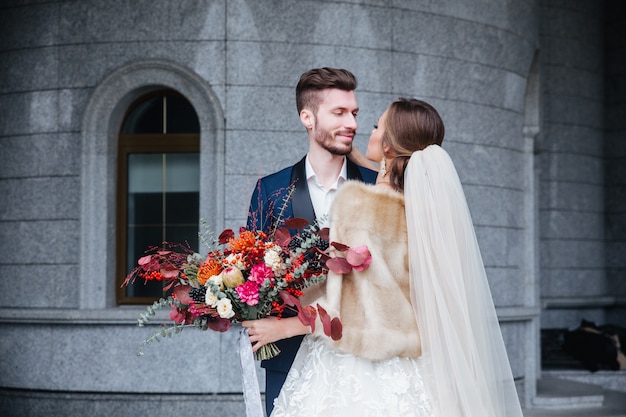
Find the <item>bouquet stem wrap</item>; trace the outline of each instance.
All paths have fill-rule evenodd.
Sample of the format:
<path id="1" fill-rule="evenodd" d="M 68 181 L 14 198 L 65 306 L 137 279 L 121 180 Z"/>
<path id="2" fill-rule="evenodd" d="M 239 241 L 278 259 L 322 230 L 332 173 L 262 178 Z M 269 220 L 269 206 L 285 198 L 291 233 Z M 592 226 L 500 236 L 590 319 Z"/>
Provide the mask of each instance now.
<path id="1" fill-rule="evenodd" d="M 271 359 L 278 355 L 280 353 L 280 349 L 278 347 L 275 343 L 269 343 L 264 345 L 258 350 L 254 354 L 254 358 L 258 361 L 266 360 Z"/>
<path id="2" fill-rule="evenodd" d="M 246 410 L 246 417 L 264 417 L 264 412 L 262 404 L 256 371 L 256 366 L 247 330 L 246 328 L 241 328 L 239 336 L 239 350 L 241 371 L 242 375 L 243 393 Z"/>

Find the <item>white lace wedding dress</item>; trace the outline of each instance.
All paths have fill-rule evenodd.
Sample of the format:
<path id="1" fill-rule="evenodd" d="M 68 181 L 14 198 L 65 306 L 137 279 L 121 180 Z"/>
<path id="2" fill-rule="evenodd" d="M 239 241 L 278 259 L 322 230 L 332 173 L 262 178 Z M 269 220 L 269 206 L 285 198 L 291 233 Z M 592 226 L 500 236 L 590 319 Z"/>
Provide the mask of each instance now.
<path id="1" fill-rule="evenodd" d="M 284 385 L 276 401 L 271 417 L 344 417 L 348 416 L 371 417 L 433 417 L 431 402 L 426 392 L 421 372 L 421 359 L 397 358 L 381 361 L 373 361 L 361 358 L 332 349 L 323 339 L 309 335 L 305 337 Z"/>

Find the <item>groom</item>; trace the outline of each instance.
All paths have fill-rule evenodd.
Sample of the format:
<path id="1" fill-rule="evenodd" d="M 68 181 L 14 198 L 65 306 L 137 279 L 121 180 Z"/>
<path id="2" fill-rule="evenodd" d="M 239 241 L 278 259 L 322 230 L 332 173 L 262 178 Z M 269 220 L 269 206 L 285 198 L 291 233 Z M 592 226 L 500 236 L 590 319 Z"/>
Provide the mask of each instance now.
<path id="1" fill-rule="evenodd" d="M 374 183 L 378 172 L 357 166 L 346 157 L 351 151 L 357 127 L 356 115 L 359 110 L 354 91 L 357 85 L 356 77 L 346 69 L 319 68 L 310 70 L 302 75 L 296 88 L 296 101 L 300 119 L 308 134 L 309 148 L 307 155 L 294 165 L 260 179 L 252 195 L 247 224 L 249 230 L 272 231 L 274 227 L 291 218 L 304 218 L 311 224 L 317 220 L 322 228 L 328 226 L 321 220 L 326 220 L 333 199 L 339 187 L 348 179 Z M 273 409 L 274 399 L 278 396 L 301 342 L 302 335 L 277 341 L 281 353 L 274 358 L 262 362 L 261 366 L 266 370 L 266 410 L 268 417 Z M 294 186 L 294 193 L 289 198 L 289 187 Z"/>

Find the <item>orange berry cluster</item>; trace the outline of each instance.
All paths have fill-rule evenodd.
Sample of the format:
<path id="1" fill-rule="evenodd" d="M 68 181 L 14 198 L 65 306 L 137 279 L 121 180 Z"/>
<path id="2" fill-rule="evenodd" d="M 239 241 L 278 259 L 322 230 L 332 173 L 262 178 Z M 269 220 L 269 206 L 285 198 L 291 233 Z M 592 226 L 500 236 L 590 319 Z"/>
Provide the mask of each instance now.
<path id="1" fill-rule="evenodd" d="M 302 297 L 304 294 L 304 292 L 302 290 L 290 287 L 289 288 L 288 286 L 287 291 L 295 297 L 298 298 Z"/>
<path id="2" fill-rule="evenodd" d="M 273 302 L 272 303 L 272 311 L 277 312 L 277 318 L 280 319 L 281 319 L 284 311 L 284 308 L 283 308 L 281 303 L 275 301 Z"/>
<path id="3" fill-rule="evenodd" d="M 149 272 L 147 271 L 143 271 L 145 272 L 140 272 L 138 275 L 142 278 L 143 278 L 147 281 L 149 281 L 153 280 L 160 281 L 164 279 L 163 275 L 158 271 L 153 271 Z"/>

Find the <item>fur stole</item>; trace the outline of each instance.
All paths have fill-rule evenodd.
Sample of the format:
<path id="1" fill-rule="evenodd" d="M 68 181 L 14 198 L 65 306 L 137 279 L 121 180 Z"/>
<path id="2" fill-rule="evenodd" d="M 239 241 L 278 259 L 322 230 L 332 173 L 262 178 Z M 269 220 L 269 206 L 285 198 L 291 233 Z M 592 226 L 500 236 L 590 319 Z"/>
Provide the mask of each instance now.
<path id="1" fill-rule="evenodd" d="M 372 262 L 367 270 L 361 272 L 353 271 L 345 276 L 329 272 L 326 282 L 307 289 L 303 302 L 314 305 L 318 303 L 326 309 L 330 315 L 340 317 L 343 325 L 343 337 L 337 341 L 331 341 L 333 347 L 357 356 L 373 360 L 380 360 L 396 357 L 420 357 L 421 347 L 414 311 L 410 301 L 407 230 L 403 195 L 395 191 L 354 181 L 348 181 L 342 186 L 335 199 L 330 214 L 330 239 L 353 247 L 367 245 L 372 255 Z M 315 331 L 315 335 L 324 335 L 319 318 Z"/>

